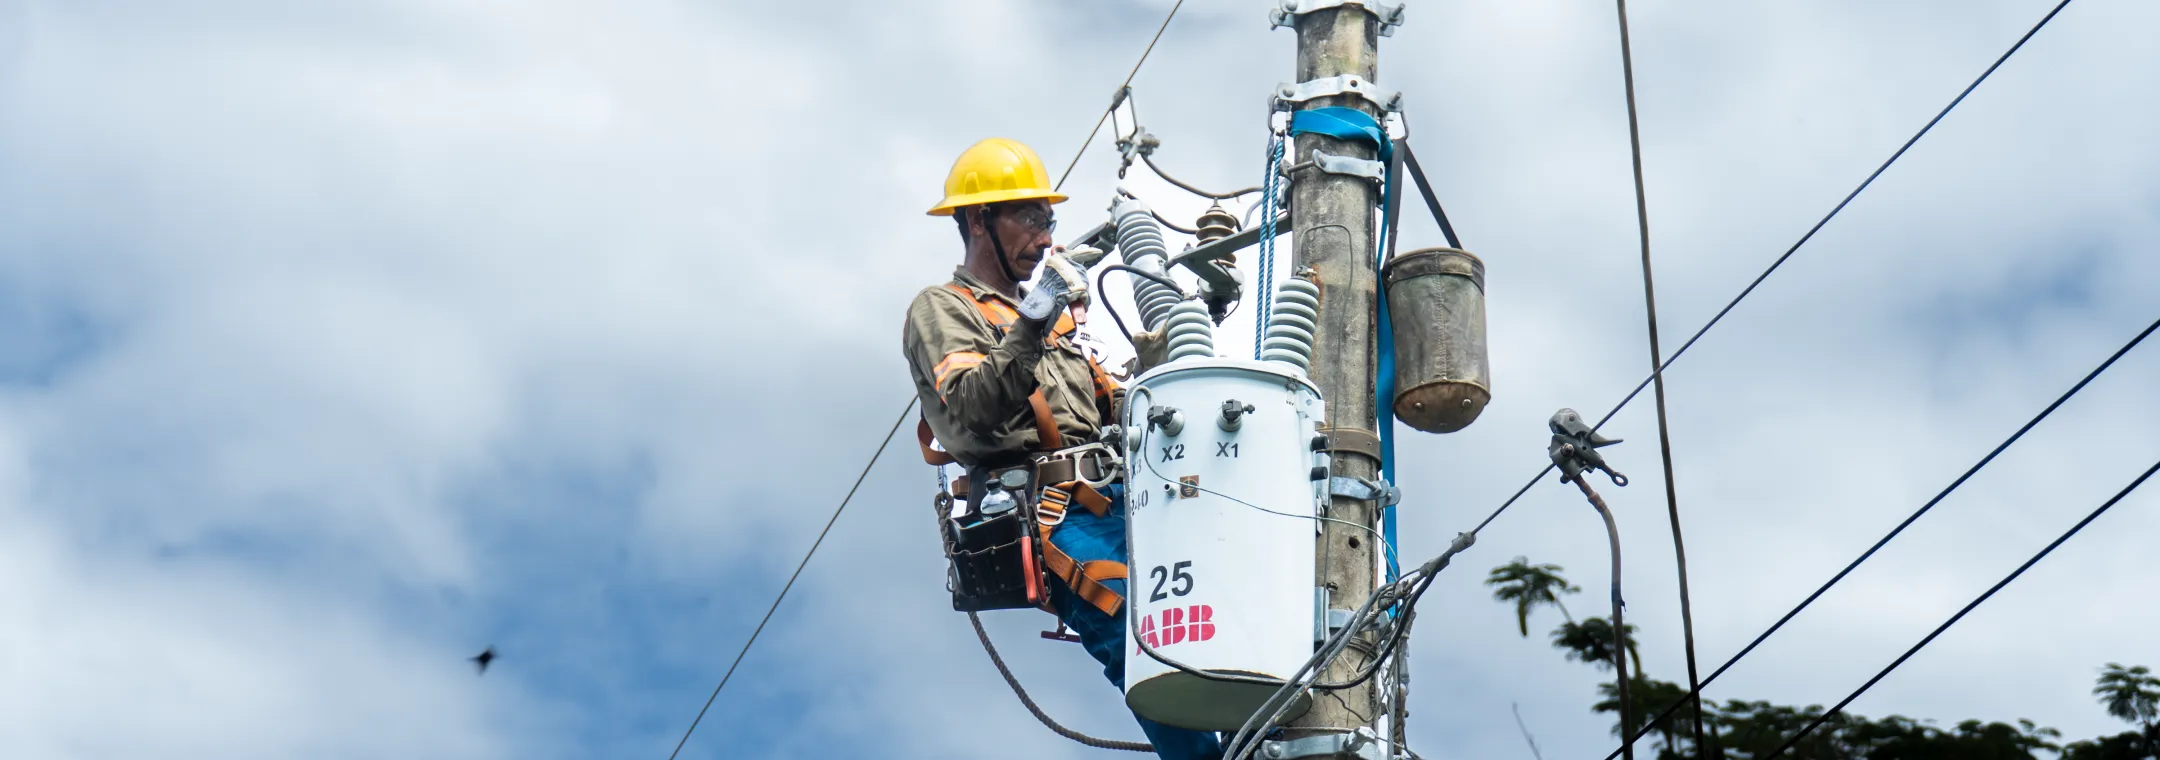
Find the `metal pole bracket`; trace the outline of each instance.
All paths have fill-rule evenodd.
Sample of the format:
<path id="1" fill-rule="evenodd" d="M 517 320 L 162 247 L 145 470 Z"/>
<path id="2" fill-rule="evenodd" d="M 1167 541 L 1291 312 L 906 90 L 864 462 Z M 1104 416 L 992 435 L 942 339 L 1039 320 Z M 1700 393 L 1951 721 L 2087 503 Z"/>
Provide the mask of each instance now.
<path id="1" fill-rule="evenodd" d="M 1315 149 L 1312 152 L 1313 163 L 1320 171 L 1333 174 L 1353 176 L 1376 182 L 1384 181 L 1385 165 L 1376 160 L 1362 159 L 1350 156 L 1337 156 Z"/>
<path id="2" fill-rule="evenodd" d="M 1378 501 L 1382 507 L 1392 506 L 1400 502 L 1400 489 L 1384 480 L 1336 476 L 1329 479 L 1330 494 L 1359 500 Z"/>
<path id="3" fill-rule="evenodd" d="M 1374 0 L 1279 0 L 1277 7 L 1270 10 L 1270 28 L 1294 27 L 1297 16 L 1322 10 L 1344 6 L 1358 7 L 1374 15 L 1382 24 L 1379 34 L 1391 37 L 1395 28 L 1403 23 L 1404 5 L 1400 3 L 1390 4 Z"/>
<path id="4" fill-rule="evenodd" d="M 1273 95 L 1274 110 L 1291 110 L 1292 106 L 1320 98 L 1350 95 L 1360 97 L 1379 109 L 1385 111 L 1400 111 L 1402 98 L 1400 91 L 1387 91 L 1371 81 L 1355 75 L 1340 75 L 1301 82 L 1279 84 Z"/>
<path id="5" fill-rule="evenodd" d="M 1387 760 L 1386 745 L 1368 728 L 1361 728 L 1354 732 L 1321 735 L 1297 739 L 1263 742 L 1259 756 L 1268 760 Z"/>

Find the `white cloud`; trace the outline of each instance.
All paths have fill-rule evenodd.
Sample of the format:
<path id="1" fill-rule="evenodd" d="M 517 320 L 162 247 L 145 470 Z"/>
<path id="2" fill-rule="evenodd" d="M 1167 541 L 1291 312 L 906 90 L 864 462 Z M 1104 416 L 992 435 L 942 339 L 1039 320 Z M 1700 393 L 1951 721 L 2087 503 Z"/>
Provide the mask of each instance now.
<path id="1" fill-rule="evenodd" d="M 1169 3 L 716 5 L 654 1 L 607 6 L 486 2 L 335 7 L 235 2 L 184 11 L 145 3 L 0 3 L 0 329 L 35 347 L 0 354 L 0 492 L 11 527 L 0 589 L 1 681 L 23 756 L 551 755 L 656 753 L 672 743 L 907 393 L 895 345 L 903 303 L 958 259 L 949 223 L 923 216 L 952 153 L 991 133 L 1025 140 L 1059 170 Z M 2143 103 L 2160 70 L 2141 50 L 2151 7 L 2075 4 L 1697 347 L 1670 375 L 1674 437 L 1704 668 L 1720 661 L 2153 317 L 2156 112 Z M 1534 472 L 1554 407 L 1600 412 L 1645 371 L 1626 135 L 1611 8 L 1543 1 L 1418 7 L 1383 47 L 1382 82 L 1406 91 L 1419 151 L 1468 246 L 1488 261 L 1496 400 L 1469 432 L 1403 441 L 1406 554 L 1435 552 Z M 2044 2 L 1632 8 L 1665 347 L 1670 351 L 2044 12 Z M 691 745 L 706 756 L 818 757 L 869 745 L 895 756 L 1088 755 L 1031 725 L 941 599 L 926 490 L 902 435 Z M 1713 689 L 1713 696 L 1831 702 L 2150 462 L 2150 346 L 2115 369 Z M 2141 496 L 2125 503 L 1854 706 L 1864 714 L 2037 719 L 2079 737 L 2116 729 L 2085 694 L 2095 665 L 2148 656 L 2135 537 L 2160 527 Z M 1506 703 L 1519 702 L 1549 757 L 1605 751 L 1607 721 L 1588 714 L 1596 676 L 1515 629 L 1476 581 L 1513 554 L 1565 564 L 1586 588 L 1575 613 L 1600 614 L 1604 538 L 1573 492 L 1544 485 L 1516 505 L 1429 596 L 1417 648 L 1416 743 L 1466 754 L 1522 754 Z M 1290 33 L 1266 30 L 1261 3 L 1193 0 L 1135 81 L 1141 114 L 1179 178 L 1219 188 L 1258 181 L 1265 89 L 1289 76 Z M 1611 492 L 1627 540 L 1629 597 L 1652 674 L 1679 678 L 1678 622 L 1647 397 L 1614 421 L 1635 487 Z M 1084 654 L 1034 639 L 1032 615 L 991 620 L 1014 665 L 1053 713 L 1098 735 L 1138 736 Z M 1092 226 L 1116 182 L 1105 141 L 1073 173 L 1064 230 Z M 1176 217 L 1201 210 L 1138 168 L 1125 184 Z M 494 637 L 506 644 L 500 669 L 475 682 L 459 660 Z M 1412 201 L 1404 246 L 1439 240 Z M 1221 344 L 1235 347 L 1251 324 L 1234 316 Z"/>

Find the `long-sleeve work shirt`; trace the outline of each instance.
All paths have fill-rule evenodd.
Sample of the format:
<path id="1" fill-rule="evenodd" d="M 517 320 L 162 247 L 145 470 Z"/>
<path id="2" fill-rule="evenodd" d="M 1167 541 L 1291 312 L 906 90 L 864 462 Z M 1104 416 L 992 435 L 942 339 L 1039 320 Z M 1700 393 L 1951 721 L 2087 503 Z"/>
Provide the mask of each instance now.
<path id="1" fill-rule="evenodd" d="M 903 345 L 927 424 L 946 451 L 963 464 L 997 466 L 1019 462 L 1026 454 L 1042 449 L 1028 397 L 1040 388 L 1060 432 L 1071 445 L 1094 439 L 1111 414 L 1115 384 L 1072 338 L 1076 328 L 1069 315 L 1061 314 L 1048 335 L 1018 319 L 1016 303 L 980 282 L 962 267 L 950 283 L 924 288 L 911 303 L 903 331 Z"/>

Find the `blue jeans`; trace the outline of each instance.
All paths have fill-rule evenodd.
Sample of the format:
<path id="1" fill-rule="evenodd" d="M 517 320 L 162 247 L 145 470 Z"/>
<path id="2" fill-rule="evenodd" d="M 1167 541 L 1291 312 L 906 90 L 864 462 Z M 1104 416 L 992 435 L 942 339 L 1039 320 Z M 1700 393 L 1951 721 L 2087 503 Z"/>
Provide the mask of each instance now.
<path id="1" fill-rule="evenodd" d="M 1053 578 L 1050 583 L 1051 603 L 1061 621 L 1081 638 L 1086 651 L 1104 665 L 1104 674 L 1111 683 L 1123 690 L 1126 640 L 1126 608 L 1121 608 L 1118 615 L 1109 615 L 1078 597 L 1063 581 Z M 1105 492 L 1112 505 L 1101 518 L 1076 503 L 1067 511 L 1065 521 L 1052 533 L 1051 542 L 1078 562 L 1099 560 L 1126 561 L 1125 535 L 1126 523 L 1122 485 L 1111 485 Z M 1134 715 L 1161 760 L 1220 760 L 1223 751 L 1218 736 L 1213 732 L 1179 729 Z M 1104 584 L 1122 596 L 1126 591 L 1125 580 L 1110 580 Z"/>

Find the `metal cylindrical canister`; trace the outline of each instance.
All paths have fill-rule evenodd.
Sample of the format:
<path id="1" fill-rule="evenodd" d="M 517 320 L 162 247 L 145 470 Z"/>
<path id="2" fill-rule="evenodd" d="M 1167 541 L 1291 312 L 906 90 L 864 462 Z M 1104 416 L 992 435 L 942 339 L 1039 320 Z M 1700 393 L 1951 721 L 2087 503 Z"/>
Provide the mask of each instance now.
<path id="1" fill-rule="evenodd" d="M 1399 255 L 1382 267 L 1395 348 L 1395 393 L 1392 405 L 1398 419 L 1418 430 L 1435 433 L 1455 432 L 1474 422 L 1490 399 L 1490 377 L 1484 297 L 1484 264 L 1472 254 L 1452 248 L 1427 248 Z"/>
<path id="2" fill-rule="evenodd" d="M 1295 369 L 1280 362 L 1206 357 L 1168 362 L 1134 381 L 1124 422 L 1141 433 L 1126 455 L 1129 557 L 1126 606 L 1130 636 L 1124 654 L 1127 705 L 1137 714 L 1169 725 L 1202 730 L 1237 730 L 1312 655 L 1314 642 L 1315 514 L 1326 498 L 1325 481 L 1311 477 L 1325 456 L 1315 445 L 1325 408 L 1318 390 Z M 1228 681 L 1178 670 L 1164 659 L 1201 671 L 1273 680 Z M 1182 414 L 1182 426 L 1150 423 L 1150 409 Z M 1310 698 L 1301 695 L 1288 714 L 1303 714 Z"/>

